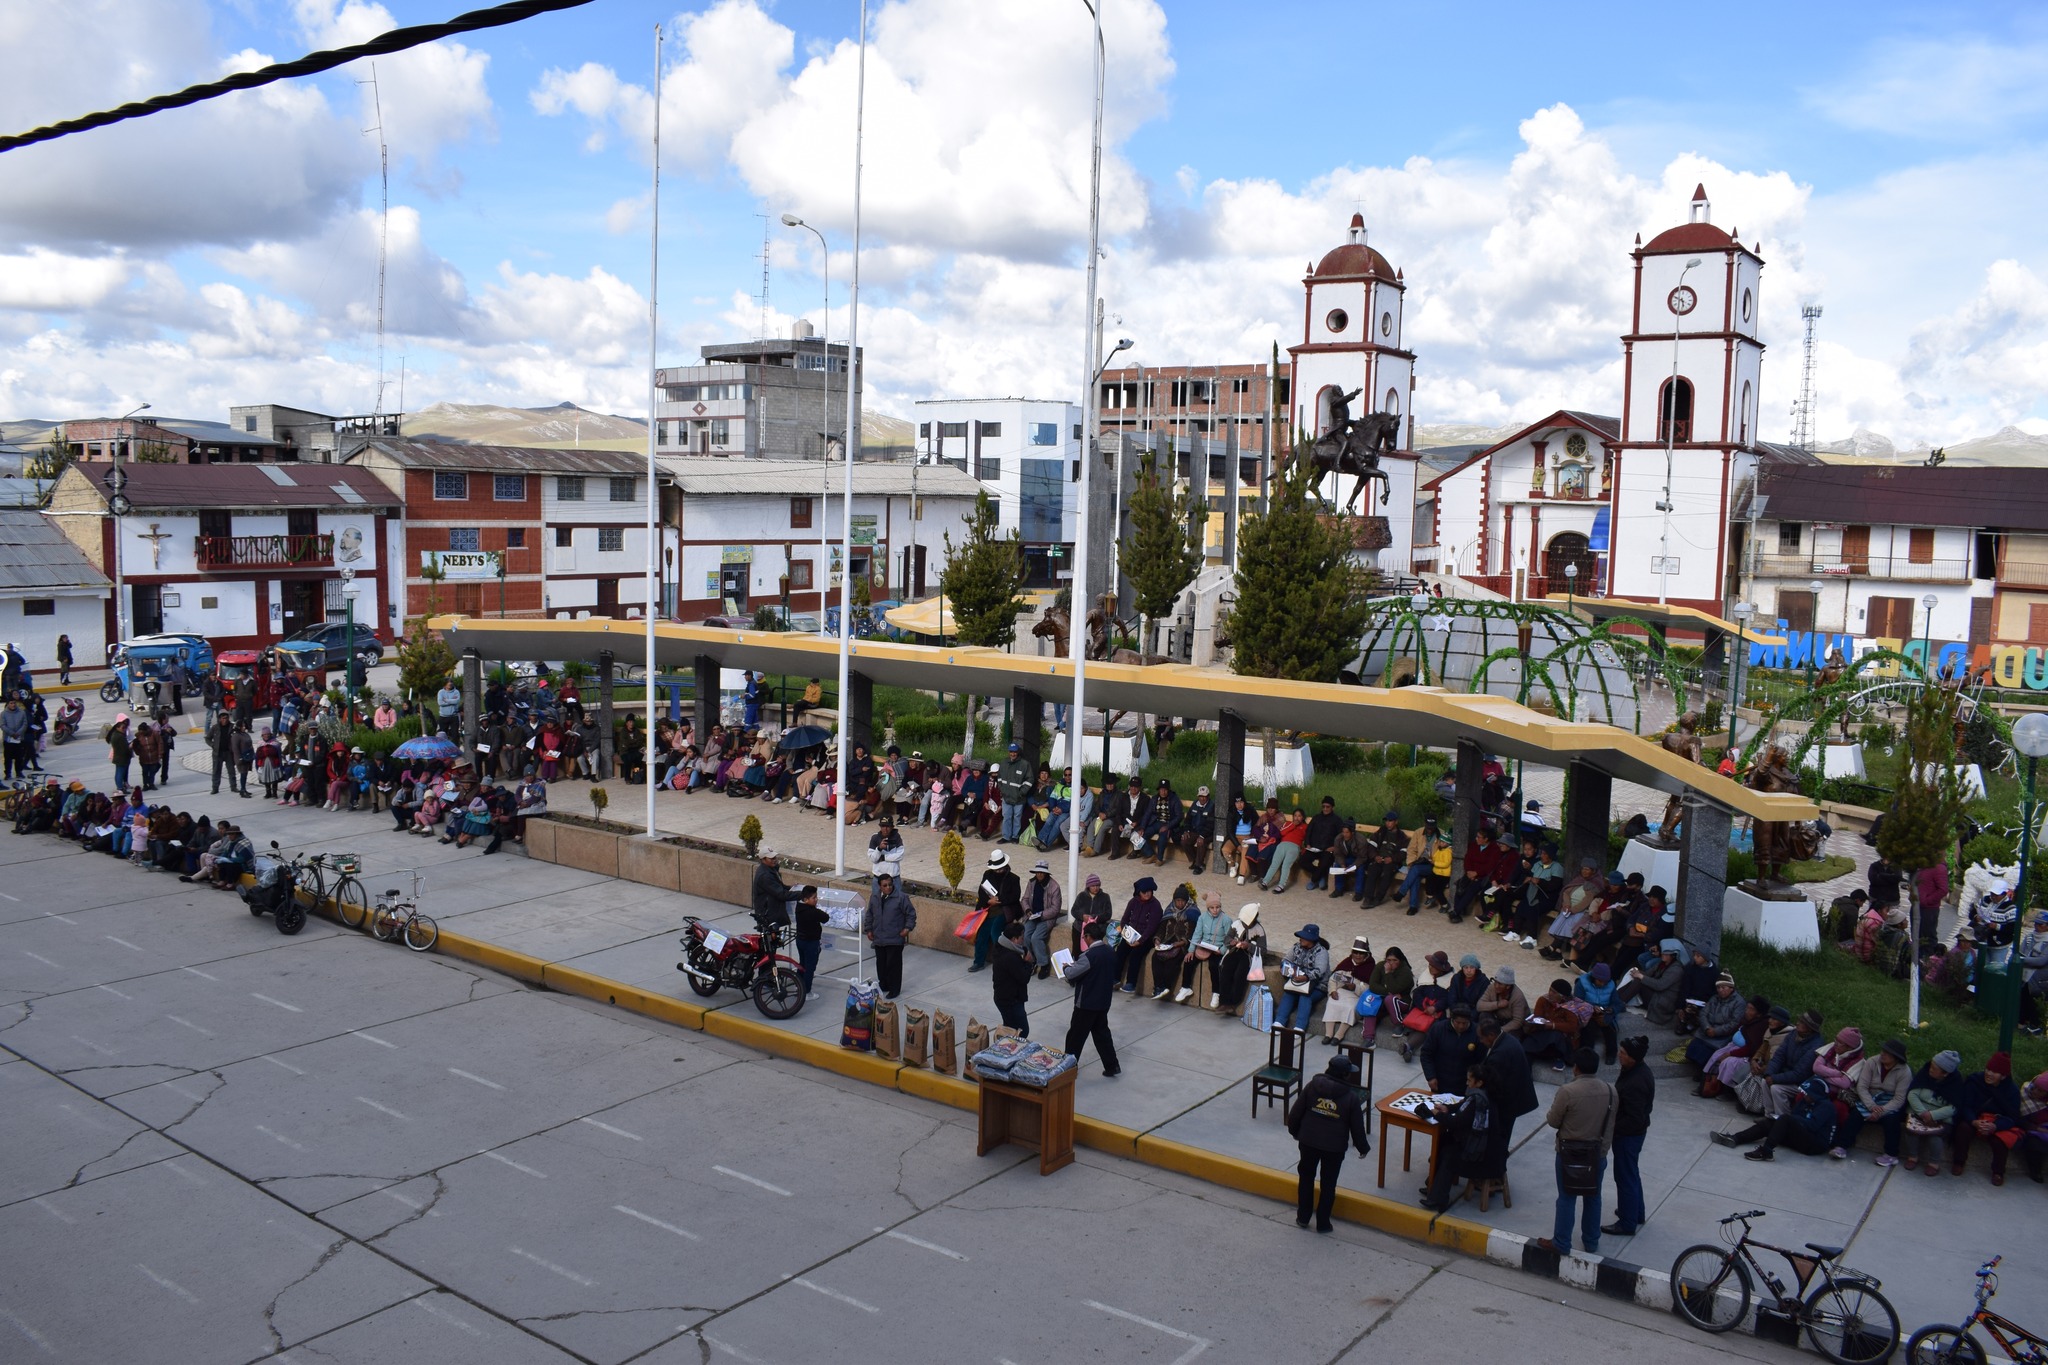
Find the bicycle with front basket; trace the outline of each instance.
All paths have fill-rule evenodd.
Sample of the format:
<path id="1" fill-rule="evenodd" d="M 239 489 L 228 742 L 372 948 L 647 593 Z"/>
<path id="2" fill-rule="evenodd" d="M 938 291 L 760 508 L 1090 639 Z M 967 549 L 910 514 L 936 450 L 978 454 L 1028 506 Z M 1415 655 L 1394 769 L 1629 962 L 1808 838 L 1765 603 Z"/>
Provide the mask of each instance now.
<path id="1" fill-rule="evenodd" d="M 1682 1251 L 1670 1269 L 1673 1310 L 1693 1325 L 1711 1333 L 1724 1333 L 1746 1320 L 1758 1279 L 1767 1287 L 1772 1301 L 1768 1307 L 1803 1329 L 1816 1350 L 1839 1365 L 1875 1365 L 1888 1359 L 1900 1342 L 1898 1316 L 1874 1277 L 1839 1264 L 1844 1247 L 1809 1242 L 1801 1252 L 1753 1240 L 1751 1220 L 1765 1216 L 1764 1210 L 1753 1210 L 1720 1219 L 1724 1240 L 1739 1222 L 1741 1231 L 1730 1246 L 1699 1244 Z M 1797 1283 L 1791 1288 L 1758 1261 L 1754 1250 L 1772 1251 L 1790 1263 Z"/>
<path id="2" fill-rule="evenodd" d="M 307 864 L 311 875 L 308 889 L 317 908 L 331 898 L 339 921 L 351 928 L 362 928 L 371 900 L 357 877 L 361 870 L 361 860 L 358 854 L 341 852 L 323 853 L 312 855 Z M 338 877 L 330 893 L 323 884 L 325 871 L 333 871 Z"/>
<path id="3" fill-rule="evenodd" d="M 1908 1340 L 1906 1355 L 1907 1365 L 1987 1365 L 1986 1351 L 1970 1334 L 1972 1327 L 1982 1327 L 2013 1365 L 2048 1365 L 2048 1339 L 2031 1332 L 1988 1308 L 1989 1299 L 1997 1292 L 1998 1281 L 1995 1271 L 2003 1257 L 1995 1257 L 1984 1263 L 1975 1274 L 1978 1282 L 1973 1313 L 1959 1325 L 1936 1324 L 1923 1327 Z"/>

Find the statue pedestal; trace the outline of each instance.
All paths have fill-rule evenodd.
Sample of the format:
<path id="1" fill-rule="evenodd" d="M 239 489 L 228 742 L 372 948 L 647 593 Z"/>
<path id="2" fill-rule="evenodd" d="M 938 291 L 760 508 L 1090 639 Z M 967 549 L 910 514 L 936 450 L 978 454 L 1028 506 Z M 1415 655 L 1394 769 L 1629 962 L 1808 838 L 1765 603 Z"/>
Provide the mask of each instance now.
<path id="1" fill-rule="evenodd" d="M 1273 781 L 1268 782 L 1265 770 L 1263 741 L 1255 736 L 1248 739 L 1243 750 L 1243 778 L 1246 789 L 1259 788 L 1272 795 L 1282 788 L 1299 788 L 1307 785 L 1313 780 L 1315 772 L 1311 751 L 1305 742 L 1297 745 L 1275 744 Z"/>
<path id="2" fill-rule="evenodd" d="M 1808 751 L 1805 762 L 1808 767 L 1819 766 L 1823 778 L 1846 778 L 1862 780 L 1867 776 L 1862 745 L 1858 743 L 1828 744 Z"/>
<path id="3" fill-rule="evenodd" d="M 1134 776 L 1151 761 L 1148 734 L 1113 733 L 1109 740 L 1110 771 L 1122 776 Z M 1099 729 L 1084 735 L 1083 746 L 1084 766 L 1100 764 L 1102 756 L 1102 735 Z M 1066 755 L 1067 731 L 1063 728 L 1054 737 L 1049 765 L 1056 772 L 1067 765 Z"/>
<path id="4" fill-rule="evenodd" d="M 1677 893 L 1680 865 L 1680 849 L 1676 846 L 1665 848 L 1646 839 L 1631 839 L 1624 848 L 1617 868 L 1624 877 L 1637 872 L 1643 874 L 1645 890 L 1653 886 L 1662 886 L 1670 893 Z"/>
<path id="5" fill-rule="evenodd" d="M 1767 899 L 1741 886 L 1729 886 L 1723 900 L 1723 927 L 1725 931 L 1742 933 L 1770 946 L 1791 949 L 1810 949 L 1820 947 L 1817 909 L 1811 900 L 1793 893 L 1790 899 Z"/>

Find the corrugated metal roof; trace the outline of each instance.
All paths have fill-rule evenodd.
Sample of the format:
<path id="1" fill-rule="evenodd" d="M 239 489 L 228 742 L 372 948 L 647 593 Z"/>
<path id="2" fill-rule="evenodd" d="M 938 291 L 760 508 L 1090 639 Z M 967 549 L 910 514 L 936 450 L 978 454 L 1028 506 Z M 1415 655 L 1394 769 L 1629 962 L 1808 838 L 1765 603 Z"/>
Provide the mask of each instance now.
<path id="1" fill-rule="evenodd" d="M 1768 499 L 1764 516 L 1777 521 L 1968 528 L 2001 531 L 2048 532 L 2048 469 L 2016 468 L 1845 466 L 1818 464 L 1767 469 L 1759 491 Z"/>
<path id="2" fill-rule="evenodd" d="M 0 590 L 80 588 L 101 589 L 110 587 L 110 580 L 87 560 L 83 553 L 40 511 L 0 509 Z"/>
<path id="3" fill-rule="evenodd" d="M 819 461 L 738 460 L 699 456 L 658 458 L 657 463 L 686 495 L 756 495 L 803 496 L 821 493 L 826 469 Z M 853 465 L 855 496 L 909 495 L 912 491 L 913 471 L 918 495 L 931 497 L 974 497 L 984 485 L 964 472 L 945 464 L 914 466 L 905 461 L 855 461 Z M 834 490 L 843 488 L 844 469 L 836 463 L 829 474 Z"/>
<path id="4" fill-rule="evenodd" d="M 573 475 L 622 475 L 645 473 L 645 455 L 607 450 L 563 450 L 492 445 L 412 441 L 381 438 L 367 442 L 364 451 L 375 450 L 403 467 L 485 473 L 557 473 Z M 360 458 L 362 451 L 350 456 L 352 462 Z"/>
<path id="5" fill-rule="evenodd" d="M 124 492 L 136 510 L 183 508 L 304 508 L 361 506 L 388 508 L 399 506 L 399 498 L 369 471 L 351 466 L 310 462 L 280 465 L 228 463 L 194 465 L 131 461 L 120 466 L 128 474 Z M 72 469 L 88 478 L 102 498 L 108 493 L 106 481 L 115 467 L 112 463 L 75 464 Z M 336 491 L 347 488 L 353 496 Z"/>

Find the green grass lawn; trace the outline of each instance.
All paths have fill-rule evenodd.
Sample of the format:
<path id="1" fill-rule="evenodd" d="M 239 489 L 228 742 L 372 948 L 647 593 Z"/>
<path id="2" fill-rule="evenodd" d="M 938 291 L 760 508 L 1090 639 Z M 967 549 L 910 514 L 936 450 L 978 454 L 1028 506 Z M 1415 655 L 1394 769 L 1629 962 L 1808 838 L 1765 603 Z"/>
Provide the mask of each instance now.
<path id="1" fill-rule="evenodd" d="M 1738 934 L 1723 939 L 1722 967 L 1733 975 L 1743 995 L 1762 994 L 1796 1015 L 1808 1007 L 1820 1010 L 1828 1036 L 1851 1023 L 1862 1030 L 1868 1051 L 1875 1052 L 1888 1037 L 1903 1038 L 1916 1068 L 1937 1052 L 1952 1047 L 1960 1053 L 1967 1071 L 1978 1070 L 1997 1045 L 1998 1020 L 1977 1012 L 1974 1005 L 1958 1004 L 1938 988 L 1921 987 L 1921 1030 L 1907 1028 L 1908 983 L 1887 978 L 1846 951 L 1830 946 L 1808 951 L 1787 951 L 1771 948 Z M 2048 1041 L 2022 1034 L 2015 1038 L 2015 1075 L 2029 1078 L 2048 1068 Z"/>

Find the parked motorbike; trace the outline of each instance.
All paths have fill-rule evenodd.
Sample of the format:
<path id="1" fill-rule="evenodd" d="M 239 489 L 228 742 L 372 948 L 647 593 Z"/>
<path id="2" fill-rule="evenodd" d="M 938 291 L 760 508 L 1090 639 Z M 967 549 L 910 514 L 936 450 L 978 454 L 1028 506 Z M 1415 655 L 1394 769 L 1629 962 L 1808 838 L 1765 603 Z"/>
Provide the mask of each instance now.
<path id="1" fill-rule="evenodd" d="M 279 933 L 288 936 L 297 934 L 305 925 L 308 914 L 296 895 L 300 869 L 298 861 L 281 856 L 279 843 L 274 840 L 270 842 L 271 856 L 257 859 L 254 884 L 242 888 L 240 893 L 253 916 L 273 915 Z"/>
<path id="2" fill-rule="evenodd" d="M 75 737 L 80 727 L 84 713 L 83 703 L 76 696 L 65 700 L 52 720 L 52 743 L 64 743 Z"/>
<path id="3" fill-rule="evenodd" d="M 692 991 L 706 998 L 727 987 L 751 994 L 757 1008 L 765 1016 L 780 1021 L 797 1015 L 806 1000 L 798 961 L 783 950 L 793 944 L 793 930 L 787 925 L 775 927 L 767 937 L 763 933 L 729 934 L 687 916 L 681 942 L 684 958 L 676 967 L 688 977 Z"/>

